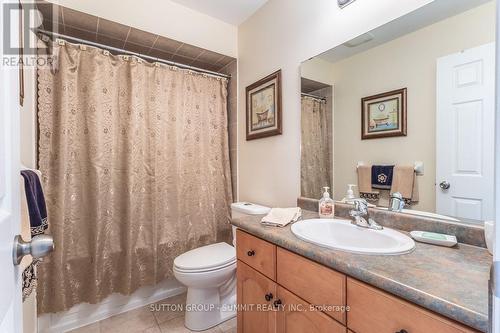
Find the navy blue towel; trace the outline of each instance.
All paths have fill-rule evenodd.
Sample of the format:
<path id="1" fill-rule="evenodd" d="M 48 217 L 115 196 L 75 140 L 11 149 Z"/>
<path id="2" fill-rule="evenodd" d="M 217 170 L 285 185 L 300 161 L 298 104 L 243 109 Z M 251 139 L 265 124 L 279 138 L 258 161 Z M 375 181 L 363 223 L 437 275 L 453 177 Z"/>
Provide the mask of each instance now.
<path id="1" fill-rule="evenodd" d="M 393 176 L 394 165 L 373 165 L 371 169 L 371 179 L 372 187 L 378 189 L 390 189 L 392 184 Z"/>
<path id="2" fill-rule="evenodd" d="M 43 234 L 48 227 L 47 213 L 45 201 L 41 184 L 38 175 L 34 171 L 28 170 L 22 170 L 21 174 L 24 179 L 26 197 L 29 214 L 31 230 L 31 235 L 33 236 Z"/>

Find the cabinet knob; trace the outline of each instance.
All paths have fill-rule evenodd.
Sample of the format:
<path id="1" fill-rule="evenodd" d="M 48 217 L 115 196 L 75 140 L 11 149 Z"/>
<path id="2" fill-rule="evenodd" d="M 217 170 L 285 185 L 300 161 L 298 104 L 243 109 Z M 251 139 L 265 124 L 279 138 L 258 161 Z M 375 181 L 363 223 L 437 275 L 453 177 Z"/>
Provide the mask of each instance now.
<path id="1" fill-rule="evenodd" d="M 399 331 L 394 333 L 408 333 L 406 330 L 402 329 Z"/>
<path id="2" fill-rule="evenodd" d="M 247 253 L 248 256 L 250 257 L 255 255 L 255 251 L 253 250 L 249 250 Z"/>
<path id="3" fill-rule="evenodd" d="M 281 304 L 282 306 L 282 301 L 279 299 L 278 299 L 273 302 L 275 303 L 273 303 L 275 308 L 278 308 Z"/>
<path id="4" fill-rule="evenodd" d="M 271 293 L 269 293 L 265 295 L 265 300 L 267 301 L 271 301 L 273 298 L 273 294 Z"/>

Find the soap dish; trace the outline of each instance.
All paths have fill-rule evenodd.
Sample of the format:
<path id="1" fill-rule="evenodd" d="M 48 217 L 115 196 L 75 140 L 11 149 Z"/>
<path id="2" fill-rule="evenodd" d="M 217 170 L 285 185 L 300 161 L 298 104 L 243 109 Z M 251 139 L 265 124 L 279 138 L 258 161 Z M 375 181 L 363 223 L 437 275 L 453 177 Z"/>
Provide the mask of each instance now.
<path id="1" fill-rule="evenodd" d="M 411 231 L 410 234 L 412 238 L 419 242 L 449 247 L 454 247 L 457 243 L 457 237 L 450 235 L 431 232 L 421 231 Z"/>

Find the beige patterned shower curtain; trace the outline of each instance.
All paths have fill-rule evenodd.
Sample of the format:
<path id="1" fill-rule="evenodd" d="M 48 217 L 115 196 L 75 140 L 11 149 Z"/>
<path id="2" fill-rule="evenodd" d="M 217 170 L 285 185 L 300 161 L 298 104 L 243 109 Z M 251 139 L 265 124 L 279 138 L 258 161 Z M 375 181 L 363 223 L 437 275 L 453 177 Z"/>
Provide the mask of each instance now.
<path id="1" fill-rule="evenodd" d="M 230 240 L 229 207 L 232 200 L 227 127 L 227 81 L 163 65 L 148 63 L 134 57 L 114 56 L 100 49 L 65 43 L 51 43 L 51 52 L 55 58 L 53 68 L 40 67 L 38 71 L 40 137 L 39 142 L 39 164 L 51 223 L 50 232 L 54 237 L 56 250 L 39 268 L 38 313 L 59 312 L 81 302 L 97 303 L 112 293 L 130 294 L 141 286 L 152 285 L 172 276 L 173 258 L 185 251 L 204 244 Z"/>
<path id="2" fill-rule="evenodd" d="M 302 96 L 301 101 L 301 196 L 303 197 L 320 199 L 322 192 L 322 187 L 326 186 L 331 187 L 331 176 L 330 165 L 331 151 L 328 132 L 331 127 L 329 126 L 325 101 L 307 96 Z"/>

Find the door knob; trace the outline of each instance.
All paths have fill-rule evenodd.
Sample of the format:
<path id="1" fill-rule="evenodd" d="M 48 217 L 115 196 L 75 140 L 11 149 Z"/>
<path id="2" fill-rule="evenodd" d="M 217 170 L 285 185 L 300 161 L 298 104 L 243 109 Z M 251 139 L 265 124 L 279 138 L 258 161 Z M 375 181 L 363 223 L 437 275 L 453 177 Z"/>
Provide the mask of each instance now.
<path id="1" fill-rule="evenodd" d="M 54 251 L 54 244 L 53 237 L 48 235 L 39 235 L 35 236 L 28 242 L 24 241 L 20 235 L 16 235 L 14 240 L 13 257 L 13 261 L 14 265 L 19 265 L 21 261 L 24 256 L 30 254 L 34 258 L 40 258 L 45 256 Z"/>
<path id="2" fill-rule="evenodd" d="M 440 188 L 444 190 L 448 190 L 450 187 L 451 186 L 449 182 L 447 181 L 441 181 L 439 184 Z"/>

